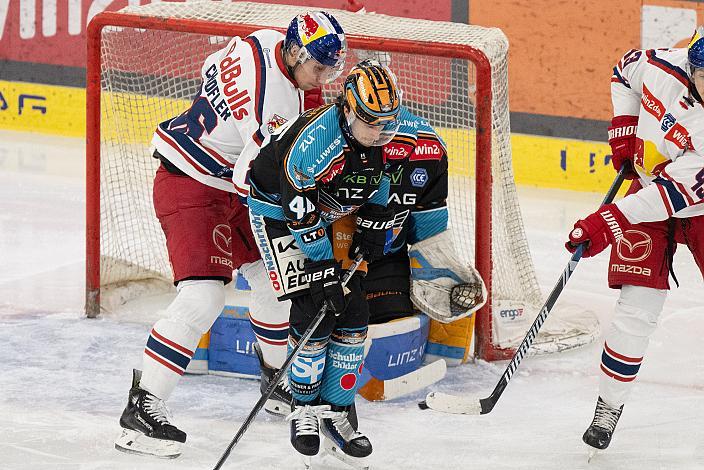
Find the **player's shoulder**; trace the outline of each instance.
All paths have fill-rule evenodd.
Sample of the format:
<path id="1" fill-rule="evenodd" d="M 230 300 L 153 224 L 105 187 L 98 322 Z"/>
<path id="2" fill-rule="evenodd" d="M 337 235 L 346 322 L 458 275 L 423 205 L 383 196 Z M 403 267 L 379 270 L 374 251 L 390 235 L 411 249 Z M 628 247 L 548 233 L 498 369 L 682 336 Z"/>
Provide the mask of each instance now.
<path id="1" fill-rule="evenodd" d="M 688 65 L 687 48 L 674 48 L 672 49 L 651 49 L 644 51 L 647 56 L 647 61 L 649 65 L 649 73 L 651 77 L 655 77 L 653 84 L 664 89 L 676 90 L 675 94 L 679 94 L 682 87 L 687 88 L 689 85 L 689 77 L 687 71 Z"/>
<path id="2" fill-rule="evenodd" d="M 390 163 L 394 161 L 403 160 L 409 157 L 413 159 L 422 159 L 427 156 L 433 159 L 440 158 L 446 153 L 444 143 L 436 131 L 428 120 L 411 112 L 408 108 L 402 106 L 398 117 L 399 123 L 399 128 L 392 141 L 384 146 L 383 150 L 385 158 Z"/>
<path id="3" fill-rule="evenodd" d="M 666 71 L 675 68 L 685 69 L 687 62 L 687 48 L 653 48 L 651 49 L 631 49 L 625 52 L 618 64 L 618 69 L 626 69 L 629 65 L 636 64 L 646 64 L 652 68 Z"/>
<path id="4" fill-rule="evenodd" d="M 327 104 L 322 106 L 304 111 L 300 117 L 305 124 L 305 128 L 306 132 L 316 135 L 323 135 L 331 132 L 339 132 L 339 115 L 335 104 Z"/>
<path id="5" fill-rule="evenodd" d="M 414 158 L 421 159 L 427 158 L 433 160 L 438 160 L 447 153 L 445 144 L 438 132 L 430 123 L 427 119 L 413 114 L 405 108 L 403 108 L 406 112 L 401 115 L 402 120 L 402 124 L 399 130 L 403 127 L 409 135 L 412 131 L 415 135 L 415 141 Z"/>
<path id="6" fill-rule="evenodd" d="M 399 124 L 399 128 L 397 134 L 404 134 L 410 136 L 415 136 L 419 127 L 422 123 L 423 119 L 420 117 L 414 114 L 406 107 L 402 106 L 400 109 L 398 117 Z"/>
<path id="7" fill-rule="evenodd" d="M 664 70 L 674 68 L 679 68 L 684 72 L 688 63 L 687 50 L 686 48 L 661 48 L 659 49 L 648 49 L 642 51 L 647 59 L 649 64 L 656 67 Z"/>
<path id="8" fill-rule="evenodd" d="M 332 143 L 337 142 L 338 146 L 343 144 L 339 126 L 339 117 L 336 105 L 330 104 L 320 107 L 309 110 L 300 115 L 290 132 L 295 133 L 295 136 L 292 141 L 292 146 L 302 154 L 312 154 L 317 151 L 322 150 Z"/>
<path id="9" fill-rule="evenodd" d="M 308 175 L 317 176 L 328 167 L 330 163 L 342 154 L 345 143 L 339 124 L 339 117 L 336 105 L 332 104 L 306 111 L 298 117 L 295 124 L 287 131 L 285 157 L 289 171 L 297 166 Z"/>
<path id="10" fill-rule="evenodd" d="M 243 37 L 234 37 L 223 50 L 227 56 L 238 57 L 251 61 L 266 60 L 268 66 L 273 59 L 271 56 L 275 53 L 277 45 L 283 41 L 284 37 L 282 33 L 272 30 L 263 29 L 255 31 L 247 36 Z"/>
<path id="11" fill-rule="evenodd" d="M 273 49 L 278 43 L 284 40 L 285 36 L 281 32 L 269 29 L 262 29 L 253 32 L 245 38 L 251 40 L 256 41 L 264 48 L 269 48 Z"/>

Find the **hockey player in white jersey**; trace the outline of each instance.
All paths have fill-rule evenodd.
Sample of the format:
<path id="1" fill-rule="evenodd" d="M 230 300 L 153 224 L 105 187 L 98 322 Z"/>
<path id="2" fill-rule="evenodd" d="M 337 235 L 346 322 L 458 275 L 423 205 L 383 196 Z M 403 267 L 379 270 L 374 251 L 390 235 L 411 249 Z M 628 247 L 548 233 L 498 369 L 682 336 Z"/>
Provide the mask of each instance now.
<path id="1" fill-rule="evenodd" d="M 259 30 L 246 37 L 235 37 L 222 49 L 207 57 L 201 70 L 202 80 L 200 91 L 187 111 L 158 125 L 153 138 L 154 156 L 161 161 L 154 180 L 154 208 L 165 234 L 178 295 L 167 309 L 165 317 L 154 324 L 144 348 L 142 372 L 135 369 L 127 406 L 120 419 L 122 433 L 115 443 L 117 450 L 177 458 L 187 435 L 171 423 L 165 404 L 185 370 L 202 335 L 209 329 L 224 307 L 225 297 L 224 285 L 231 281 L 233 269 L 240 269 L 260 299 L 250 313 L 266 324 L 269 311 L 288 307 L 277 303 L 271 292 L 250 227 L 247 209 L 240 203 L 232 177 L 234 164 L 241 156 L 258 153 L 274 131 L 304 111 L 304 92 L 333 81 L 343 71 L 346 48 L 344 32 L 335 19 L 325 12 L 309 12 L 293 19 L 285 36 L 275 30 Z"/>
<path id="2" fill-rule="evenodd" d="M 672 256 L 678 243 L 686 244 L 704 275 L 704 126 L 704 27 L 698 27 L 687 49 L 630 50 L 615 66 L 611 82 L 614 117 L 608 132 L 614 166 L 618 171 L 626 161 L 632 162 L 634 170 L 630 177 L 635 180 L 627 196 L 614 204 L 608 204 L 574 225 L 566 245 L 573 253 L 577 245 L 588 241 L 584 257 L 594 256 L 610 245 L 609 286 L 621 289 L 611 327 L 606 337 L 602 355 L 599 395 L 593 420 L 583 437 L 584 442 L 595 449 L 607 448 L 643 359 L 650 336 L 655 330 L 669 287 L 669 275 L 672 271 Z"/>

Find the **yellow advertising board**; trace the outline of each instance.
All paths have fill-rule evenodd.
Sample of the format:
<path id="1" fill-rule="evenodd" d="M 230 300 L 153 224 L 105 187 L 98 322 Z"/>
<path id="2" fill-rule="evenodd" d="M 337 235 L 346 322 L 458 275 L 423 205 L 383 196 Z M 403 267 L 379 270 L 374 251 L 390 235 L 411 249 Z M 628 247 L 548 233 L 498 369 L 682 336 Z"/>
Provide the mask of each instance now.
<path id="1" fill-rule="evenodd" d="M 606 143 L 527 135 L 513 134 L 511 140 L 514 173 L 516 182 L 522 185 L 584 191 L 600 191 L 608 187 L 613 178 L 613 171 L 609 159 L 610 149 Z M 85 90 L 79 88 L 0 81 L 0 128 L 75 137 L 85 137 Z M 467 152 L 466 145 L 467 140 L 466 131 L 439 129 L 440 134 L 448 144 L 452 167 L 453 155 Z M 154 123 L 134 133 L 133 138 L 148 143 Z M 174 103 L 174 109 L 185 106 L 185 103 Z M 457 142 L 466 142 L 461 147 Z"/>

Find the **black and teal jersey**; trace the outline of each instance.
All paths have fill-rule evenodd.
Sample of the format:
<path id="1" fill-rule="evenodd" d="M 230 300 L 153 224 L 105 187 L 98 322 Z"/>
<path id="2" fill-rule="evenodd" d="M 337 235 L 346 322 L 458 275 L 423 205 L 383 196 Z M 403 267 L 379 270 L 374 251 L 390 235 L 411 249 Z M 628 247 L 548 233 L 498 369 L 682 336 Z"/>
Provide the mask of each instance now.
<path id="1" fill-rule="evenodd" d="M 411 113 L 408 109 L 402 106 L 398 118 L 402 122 L 394 139 L 383 147 L 384 160 L 393 167 L 390 171 L 390 190 L 388 206 L 394 209 L 396 215 L 394 230 L 396 237 L 392 246 L 392 251 L 397 251 L 409 244 L 413 244 L 430 237 L 447 229 L 448 221 L 447 199 L 448 191 L 448 160 L 446 146 L 428 121 Z"/>
<path id="2" fill-rule="evenodd" d="M 357 144 L 347 139 L 341 129 L 341 108 L 337 105 L 328 105 L 304 113 L 281 130 L 253 161 L 249 176 L 250 189 L 248 200 L 250 211 L 254 214 L 286 222 L 297 244 L 308 258 L 315 261 L 333 258 L 332 246 L 325 229 L 332 222 L 354 212 L 365 203 L 374 203 L 386 206 L 389 195 L 389 178 L 387 174 L 381 147 L 360 148 Z"/>

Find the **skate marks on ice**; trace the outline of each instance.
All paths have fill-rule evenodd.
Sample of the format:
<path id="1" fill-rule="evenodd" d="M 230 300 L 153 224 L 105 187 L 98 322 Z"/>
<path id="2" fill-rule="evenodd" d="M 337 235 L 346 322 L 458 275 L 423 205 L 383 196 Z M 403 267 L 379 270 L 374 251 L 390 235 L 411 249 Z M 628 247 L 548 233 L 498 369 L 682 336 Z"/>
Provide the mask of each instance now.
<path id="1" fill-rule="evenodd" d="M 235 431 L 259 396 L 259 382 L 210 376 L 184 377 L 169 403 L 175 422 L 189 435 L 180 458 L 167 461 L 118 453 L 112 445 L 120 430 L 118 420 L 125 403 L 132 368 L 138 366 L 153 317 L 134 315 L 128 323 L 113 315 L 86 321 L 81 314 L 84 283 L 81 270 L 67 266 L 83 257 L 83 204 L 83 188 L 66 184 L 52 192 L 56 178 L 36 178 L 27 173 L 20 178 L 5 174 L 1 190 L 6 197 L 1 218 L 10 228 L 33 219 L 39 237 L 9 237 L 9 231 L 0 232 L 0 252 L 5 276 L 0 281 L 0 353 L 4 359 L 0 383 L 0 469 L 5 470 L 187 470 L 211 468 Z M 416 403 L 427 391 L 389 402 L 369 403 L 358 397 L 360 419 L 375 448 L 370 462 L 373 469 L 426 470 L 430 468 L 552 469 L 704 469 L 704 407 L 700 395 L 704 382 L 704 362 L 697 359 L 704 323 L 701 276 L 685 250 L 678 250 L 674 265 L 682 286 L 672 292 L 633 391 L 610 448 L 587 463 L 588 451 L 580 438 L 590 421 L 598 385 L 599 343 L 560 355 L 523 360 L 506 395 L 489 416 L 456 416 L 417 410 Z M 562 267 L 562 240 L 575 218 L 590 212 L 597 197 L 564 197 L 562 192 L 543 190 L 526 199 L 521 192 L 526 228 L 539 280 L 546 290 Z M 287 469 L 302 468 L 301 460 L 288 441 L 288 427 L 282 420 L 264 415 L 258 417 L 226 468 Z M 617 294 L 605 288 L 606 260 L 598 257 L 581 266 L 564 294 L 570 302 L 586 301 L 607 325 Z M 480 362 L 448 370 L 446 377 L 434 386 L 439 392 L 485 394 L 494 386 L 505 366 Z M 326 454 L 314 460 L 314 470 L 344 470 L 349 467 Z M 26 289 L 19 294 L 11 283 Z M 32 290 L 46 286 L 40 296 Z"/>
<path id="2" fill-rule="evenodd" d="M 170 470 L 210 468 L 259 395 L 259 382 L 210 376 L 185 376 L 169 403 L 176 424 L 190 435 L 180 458 L 168 462 L 118 453 L 111 445 L 120 431 L 118 421 L 130 382 L 130 367 L 140 361 L 148 326 L 105 319 L 84 320 L 80 313 L 41 314 L 37 312 L 0 319 L 5 338 L 0 347 L 4 360 L 0 406 L 0 453 L 3 457 L 2 469 L 47 469 L 52 468 Z M 489 416 L 457 416 L 418 410 L 415 404 L 425 391 L 392 402 L 370 403 L 358 397 L 360 419 L 375 448 L 369 462 L 373 469 L 461 468 L 471 461 L 479 468 L 531 468 L 550 469 L 577 468 L 696 468 L 701 459 L 693 451 L 704 439 L 701 423 L 704 417 L 698 390 L 645 383 L 637 384 L 610 448 L 586 466 L 587 450 L 580 437 L 589 422 L 597 386 L 597 365 L 599 345 L 556 357 L 527 358 L 504 399 Z M 279 418 L 263 415 L 258 418 L 238 448 L 231 468 L 283 469 L 303 467 L 300 458 L 288 441 L 288 426 Z M 494 385 L 504 365 L 480 363 L 450 369 L 445 379 L 436 385 L 440 391 L 481 393 Z M 678 362 L 681 355 L 659 349 L 651 355 L 652 368 L 643 367 L 643 379 L 666 382 L 672 371 L 665 372 L 667 357 Z M 326 454 L 313 459 L 314 470 L 344 470 L 349 467 Z M 704 373 L 696 363 L 688 380 L 683 370 L 672 379 L 701 383 Z"/>

